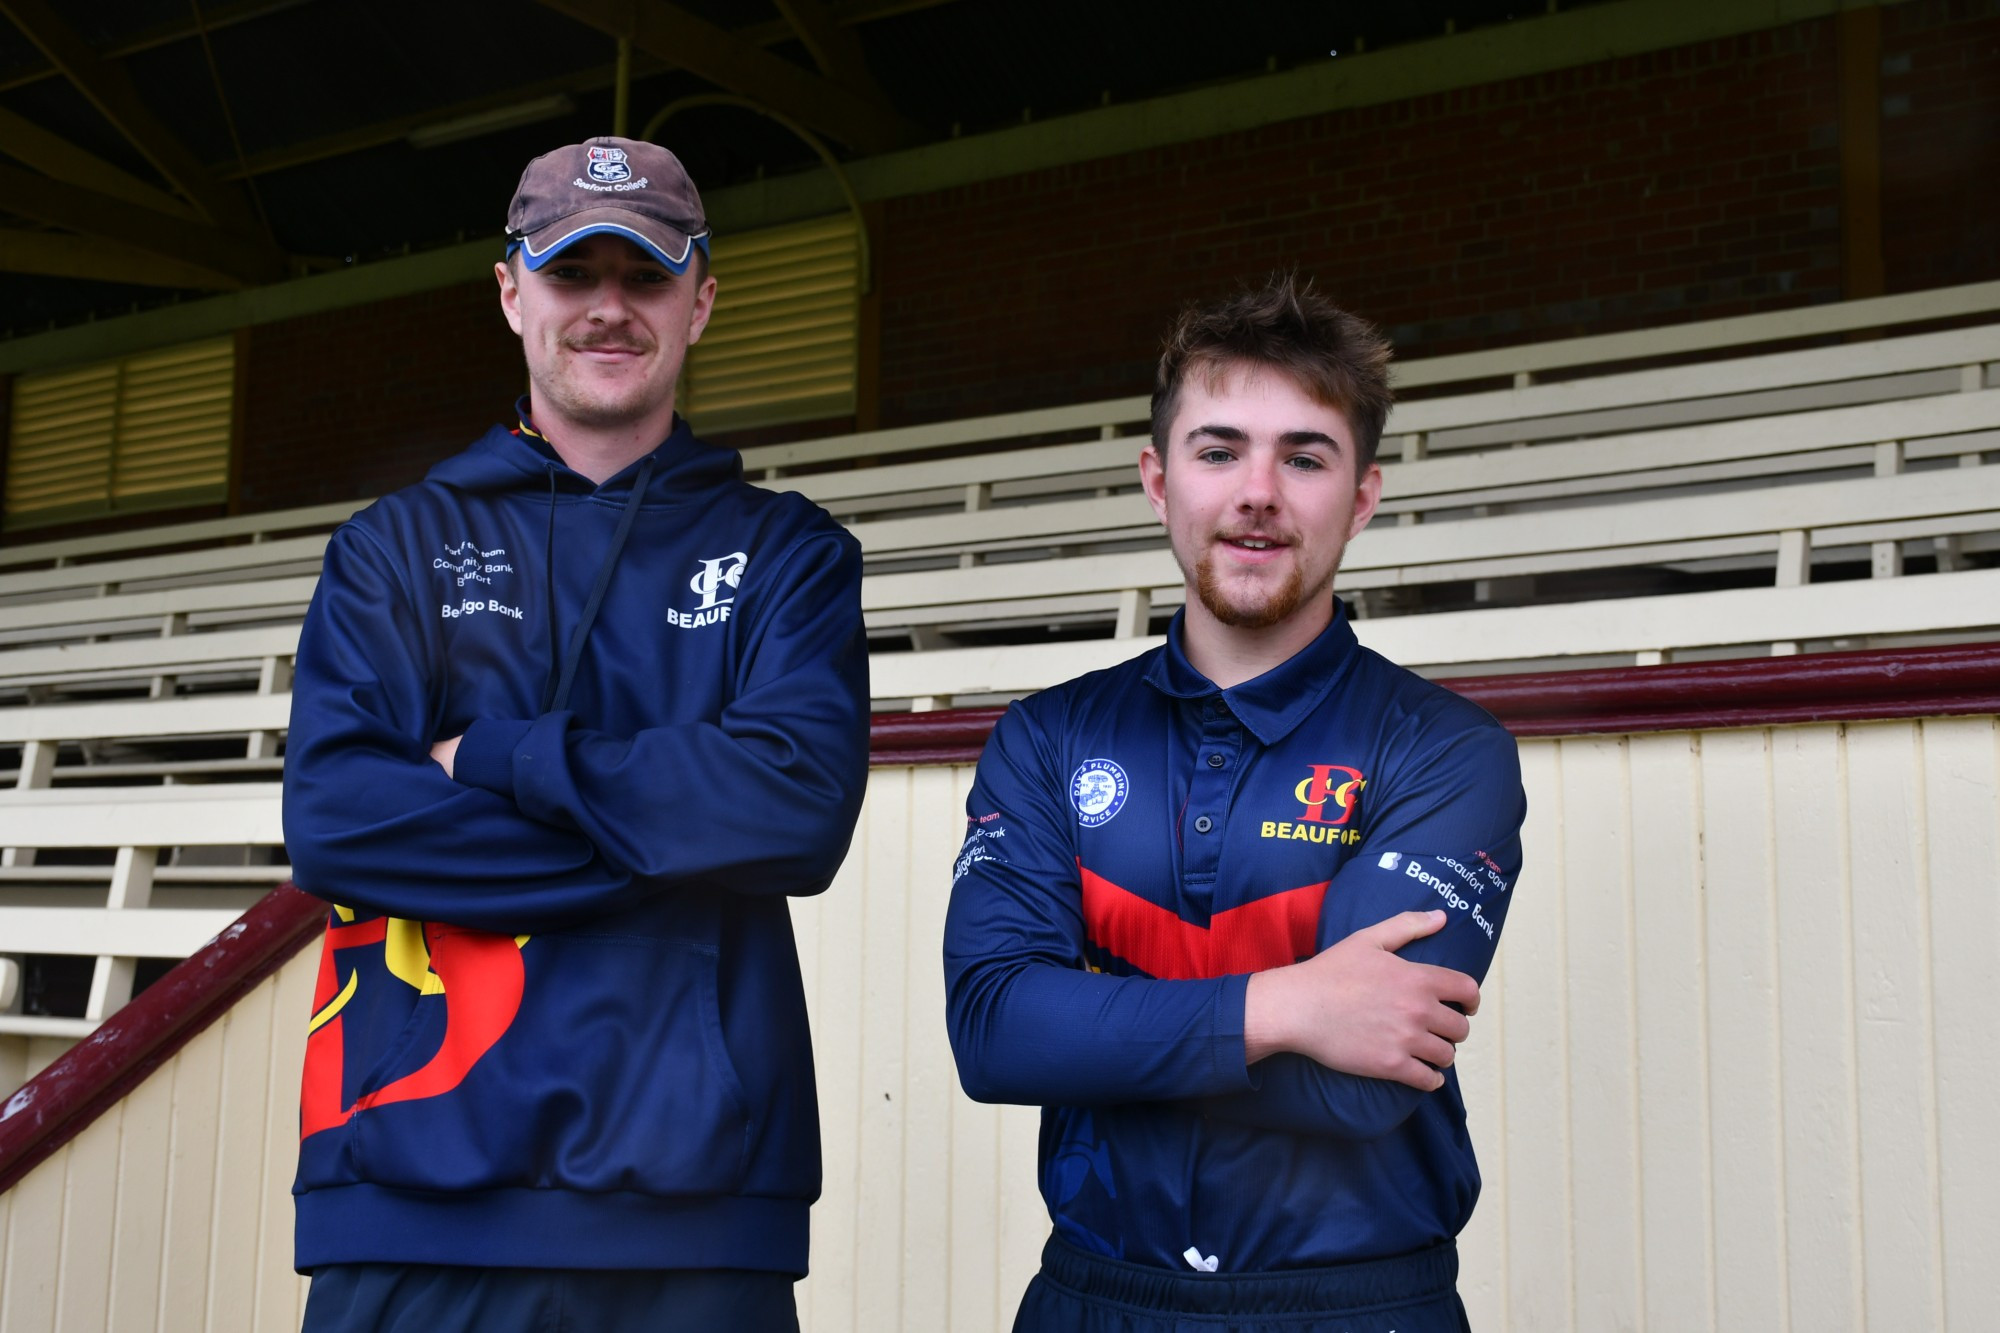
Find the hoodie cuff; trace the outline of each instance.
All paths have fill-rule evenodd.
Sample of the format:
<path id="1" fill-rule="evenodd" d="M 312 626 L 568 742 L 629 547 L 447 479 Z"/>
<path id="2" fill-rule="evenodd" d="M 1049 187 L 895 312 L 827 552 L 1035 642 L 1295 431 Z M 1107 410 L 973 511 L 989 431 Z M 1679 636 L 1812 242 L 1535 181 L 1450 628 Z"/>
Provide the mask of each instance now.
<path id="1" fill-rule="evenodd" d="M 533 726 L 532 722 L 509 720 L 480 720 L 472 722 L 463 734 L 454 761 L 454 777 L 460 783 L 485 789 L 510 798 L 514 796 L 513 754 Z"/>

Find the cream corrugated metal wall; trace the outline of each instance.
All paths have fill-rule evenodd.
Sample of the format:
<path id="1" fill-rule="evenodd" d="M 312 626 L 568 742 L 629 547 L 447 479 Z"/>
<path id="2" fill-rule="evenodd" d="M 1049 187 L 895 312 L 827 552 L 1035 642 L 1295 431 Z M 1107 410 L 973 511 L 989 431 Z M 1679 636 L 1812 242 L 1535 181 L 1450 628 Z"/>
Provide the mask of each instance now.
<path id="1" fill-rule="evenodd" d="M 296 1330 L 303 1311 L 306 1281 L 291 1272 L 292 1213 L 289 1189 L 297 1154 L 299 1077 L 318 952 L 310 947 L 253 990 L 113 1108 L 0 1197 L 0 1333 L 75 1333 L 81 1331 Z"/>
<path id="2" fill-rule="evenodd" d="M 1462 1290 L 1478 1330 L 1985 1330 L 2000 1327 L 2000 1143 L 1986 1122 L 2000 1102 L 2000 1068 L 1983 1058 L 1989 985 L 2000 950 L 2000 722 L 1971 718 L 1522 742 L 1530 802 L 1529 863 L 1462 1070 L 1488 1190 L 1463 1243 Z M 814 1020 L 825 1127 L 826 1192 L 814 1216 L 814 1273 L 799 1293 L 809 1333 L 1006 1329 L 1047 1229 L 1034 1184 L 1035 1113 L 973 1105 L 958 1092 L 943 1034 L 939 939 L 969 768 L 877 769 L 852 856 L 829 894 L 795 911 Z M 0 1333 L 66 1329 L 294 1327 L 300 1286 L 287 1270 L 296 1082 L 313 962 L 309 949 L 84 1135 L 0 1199 Z"/>

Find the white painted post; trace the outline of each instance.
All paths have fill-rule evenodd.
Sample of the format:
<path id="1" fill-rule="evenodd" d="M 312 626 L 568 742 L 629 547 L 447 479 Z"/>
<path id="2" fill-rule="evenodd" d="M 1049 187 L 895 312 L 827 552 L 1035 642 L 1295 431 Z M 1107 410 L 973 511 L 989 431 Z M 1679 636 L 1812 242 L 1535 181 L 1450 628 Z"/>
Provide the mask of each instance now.
<path id="1" fill-rule="evenodd" d="M 260 668 L 258 694 L 266 696 L 290 690 L 294 664 L 290 658 L 278 656 L 264 658 Z M 278 732 L 257 729 L 249 734 L 245 757 L 253 759 L 273 758 L 277 756 Z"/>
<path id="2" fill-rule="evenodd" d="M 1871 542 L 1871 578 L 1898 578 L 1903 572 L 1903 562 L 1900 542 L 1892 540 Z M 1874 447 L 1874 474 L 1879 477 L 1900 476 L 1905 470 L 1905 447 L 1901 441 L 1878 442 Z"/>
<path id="3" fill-rule="evenodd" d="M 143 910 L 149 903 L 158 853 L 156 848 L 123 847 L 119 849 L 106 906 L 113 910 Z M 132 957 L 99 956 L 96 961 L 85 1017 L 99 1023 L 130 1000 L 137 959 Z"/>
<path id="4" fill-rule="evenodd" d="M 1780 532 L 1776 566 L 1776 585 L 1782 587 L 1804 586 L 1810 580 L 1810 551 L 1806 531 L 1794 529 Z"/>
<path id="5" fill-rule="evenodd" d="M 1145 589 L 1127 589 L 1120 592 L 1114 638 L 1129 638 L 1142 637 L 1148 632 L 1150 616 L 1150 592 Z"/>
<path id="6" fill-rule="evenodd" d="M 45 788 L 51 784 L 53 764 L 57 756 L 58 742 L 38 739 L 24 743 L 16 789 L 25 790 Z M 0 851 L 0 866 L 29 866 L 35 863 L 36 849 L 24 847 L 10 847 Z"/>
<path id="7" fill-rule="evenodd" d="M 187 616 L 183 613 L 169 613 L 161 617 L 160 637 L 167 638 L 185 634 L 187 630 Z M 149 693 L 150 697 L 157 699 L 172 696 L 177 677 L 162 674 L 152 678 Z"/>

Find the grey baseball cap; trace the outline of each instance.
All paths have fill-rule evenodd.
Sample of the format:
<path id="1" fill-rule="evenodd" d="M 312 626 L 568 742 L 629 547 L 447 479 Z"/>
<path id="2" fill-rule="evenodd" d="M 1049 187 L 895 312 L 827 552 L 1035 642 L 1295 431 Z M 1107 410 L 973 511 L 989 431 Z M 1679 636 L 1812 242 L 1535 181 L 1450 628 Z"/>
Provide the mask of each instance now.
<path id="1" fill-rule="evenodd" d="M 638 244 L 674 273 L 685 272 L 697 244 L 706 255 L 710 236 L 699 196 L 681 163 L 671 151 L 651 143 L 605 135 L 535 157 L 524 170 L 507 215 L 508 255 L 519 249 L 528 268 L 538 270 L 572 243 L 592 235 L 615 234 Z"/>

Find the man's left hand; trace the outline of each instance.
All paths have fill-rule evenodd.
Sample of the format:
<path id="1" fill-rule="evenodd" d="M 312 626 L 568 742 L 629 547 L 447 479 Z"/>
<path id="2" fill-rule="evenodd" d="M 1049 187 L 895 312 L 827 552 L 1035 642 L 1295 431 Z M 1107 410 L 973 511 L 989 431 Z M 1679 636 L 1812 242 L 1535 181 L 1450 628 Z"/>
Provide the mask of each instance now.
<path id="1" fill-rule="evenodd" d="M 443 769 L 449 778 L 454 776 L 454 763 L 456 751 L 463 735 L 435 742 L 430 749 L 430 755 Z"/>

